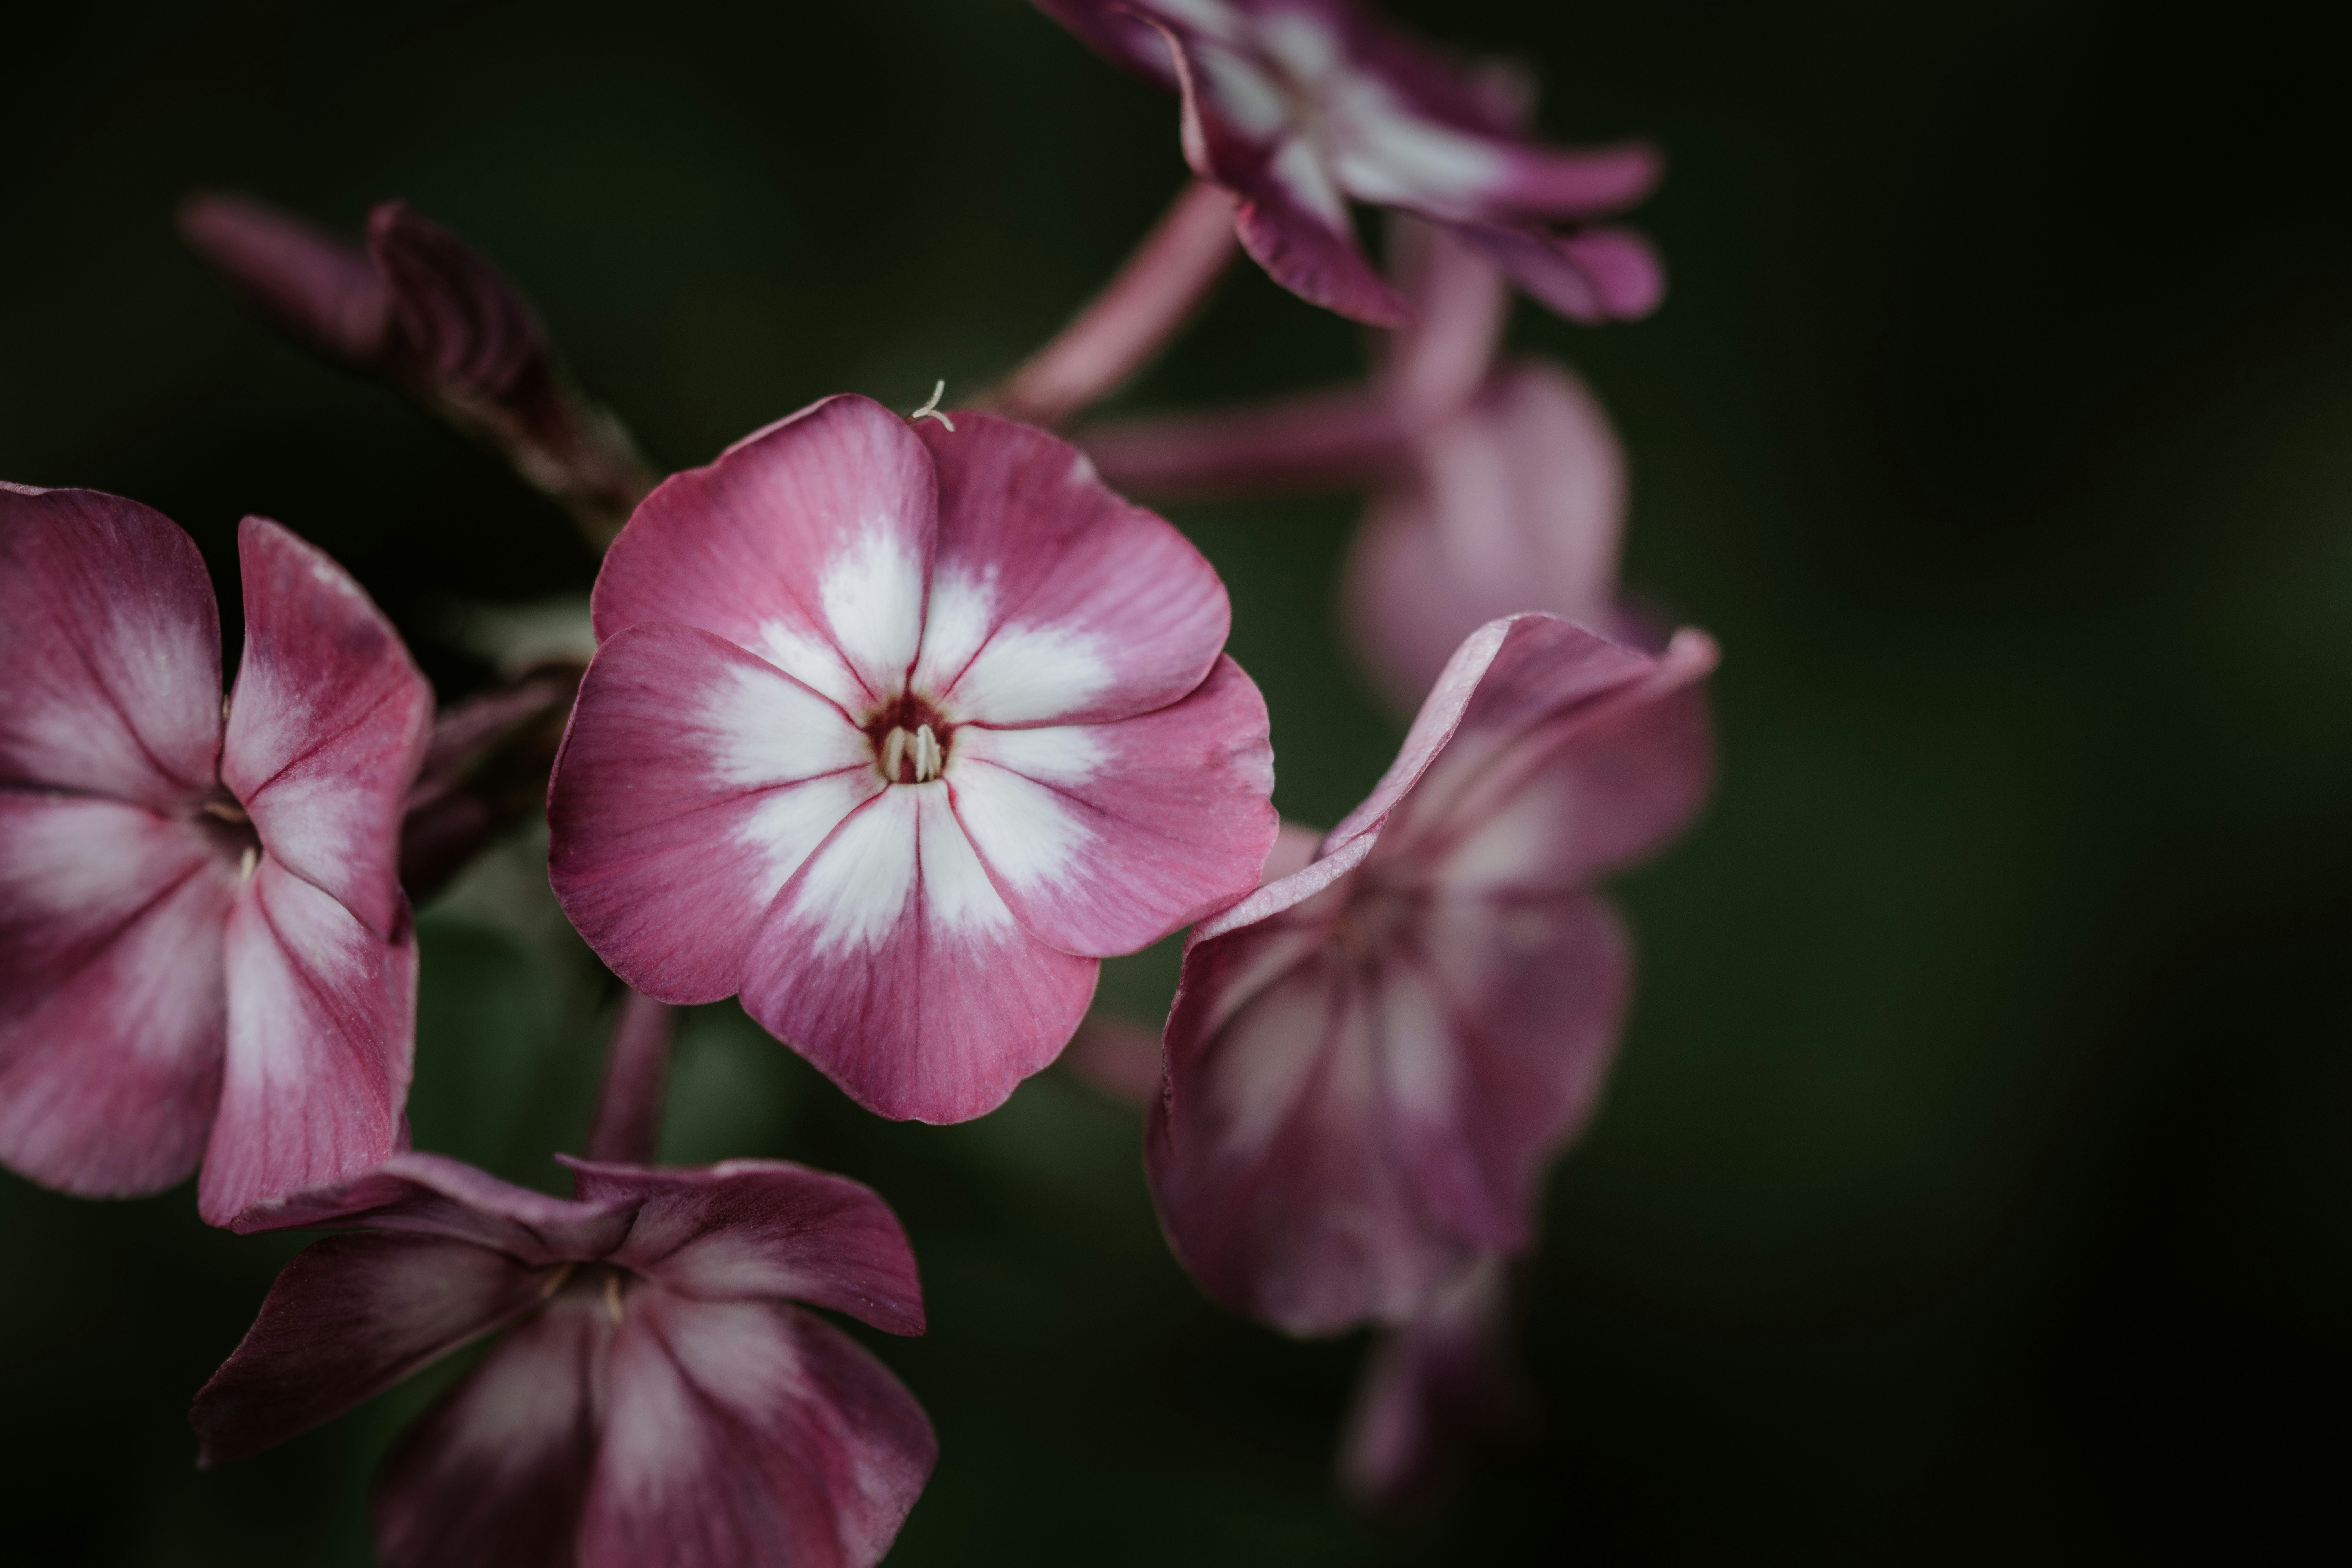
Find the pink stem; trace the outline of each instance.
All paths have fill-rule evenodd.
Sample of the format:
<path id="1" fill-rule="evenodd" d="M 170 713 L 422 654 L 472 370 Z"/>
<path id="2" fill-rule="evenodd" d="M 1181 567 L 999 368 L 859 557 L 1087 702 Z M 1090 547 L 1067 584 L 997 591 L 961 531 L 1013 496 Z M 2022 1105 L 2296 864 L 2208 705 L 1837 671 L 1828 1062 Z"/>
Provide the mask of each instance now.
<path id="1" fill-rule="evenodd" d="M 1348 489 L 1373 485 L 1406 470 L 1411 461 L 1409 422 L 1381 388 L 1355 386 L 1208 413 L 1109 421 L 1086 426 L 1075 437 L 1108 484 L 1124 493 L 1163 500 L 1290 491 Z"/>
<path id="2" fill-rule="evenodd" d="M 1114 391 L 1152 357 L 1187 320 L 1238 248 L 1234 227 L 1234 198 L 1202 180 L 1190 182 L 1117 275 L 1060 332 L 1014 371 L 987 403 L 994 411 L 1038 425 L 1054 426 Z"/>
<path id="3" fill-rule="evenodd" d="M 626 991 L 613 1033 L 600 1099 L 587 1146 L 587 1157 L 593 1161 L 645 1164 L 652 1163 L 656 1152 L 676 1009 L 633 990 Z"/>

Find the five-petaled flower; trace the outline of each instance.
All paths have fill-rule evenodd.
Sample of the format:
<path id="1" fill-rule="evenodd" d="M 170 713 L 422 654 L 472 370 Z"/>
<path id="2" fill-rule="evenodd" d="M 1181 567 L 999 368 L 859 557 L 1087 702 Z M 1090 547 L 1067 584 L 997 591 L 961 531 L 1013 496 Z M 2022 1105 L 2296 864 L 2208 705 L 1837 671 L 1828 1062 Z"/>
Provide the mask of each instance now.
<path id="1" fill-rule="evenodd" d="M 1276 830 L 1266 713 L 1257 689 L 1222 650 L 1231 611 L 1214 571 L 1168 523 L 1118 499 L 1068 445 L 1028 426 L 967 412 L 912 426 L 866 398 L 827 399 L 663 484 L 638 510 L 607 558 L 593 599 L 601 647 L 586 677 L 551 788 L 551 875 L 566 911 L 596 951 L 635 988 L 668 1003 L 707 1002 L 740 991 L 748 1010 L 870 1108 L 889 1116 L 950 1122 L 987 1112 L 1059 1051 L 1083 1016 L 1100 957 L 1134 951 L 1250 890 Z"/>
<path id="2" fill-rule="evenodd" d="M 0 488 L 0 1162 L 53 1187 L 90 1196 L 156 1192 L 203 1165 L 199 1211 L 216 1225 L 265 1199 L 372 1164 L 398 1143 L 410 1069 L 416 966 L 407 906 L 395 879 L 402 799 L 417 770 L 431 714 L 431 692 L 385 617 L 333 561 L 273 522 L 247 517 L 237 535 L 245 587 L 245 652 L 229 701 L 222 701 L 219 616 L 203 561 L 188 535 L 152 509 L 98 492 Z"/>
<path id="3" fill-rule="evenodd" d="M 937 1440 L 918 1402 L 867 1351 L 794 1301 L 839 1310 L 893 1334 L 924 1331 L 916 1263 L 898 1222 L 880 1197 L 857 1183 L 782 1162 L 743 1161 L 687 1170 L 572 1162 L 578 1196 L 566 1201 L 509 1185 L 453 1160 L 407 1152 L 352 1179 L 291 1196 L 248 1216 L 242 1229 L 302 1226 L 342 1230 L 303 1251 L 282 1271 L 244 1342 L 198 1395 L 192 1415 L 207 1464 L 246 1458 L 330 1419 L 464 1345 L 502 1329 L 505 1336 L 397 1446 L 380 1481 L 374 1514 L 378 1552 L 388 1568 L 864 1568 L 882 1558 L 932 1469 Z"/>
<path id="4" fill-rule="evenodd" d="M 1716 658 L 1710 640 L 1685 629 L 1654 658 L 1545 615 L 1491 622 L 1461 645 L 1374 794 L 1325 838 L 1314 861 L 1194 928 L 1165 1037 L 1167 1085 L 1146 1142 L 1149 1171 L 1169 1239 L 1208 1294 L 1228 1307 L 1302 1335 L 1422 1315 L 1440 1286 L 1479 1255 L 1524 1247 L 1539 1171 L 1592 1110 L 1614 1043 L 1626 990 L 1627 944 L 1612 910 L 1588 885 L 1601 872 L 1645 854 L 1681 827 L 1704 796 L 1710 751 L 1698 684 Z"/>
<path id="5" fill-rule="evenodd" d="M 1530 142 L 1522 96 L 1502 74 L 1466 72 L 1350 0 L 1036 0 L 1042 8 L 1108 56 L 1180 90 L 1184 153 L 1194 173 L 1238 195 L 1237 228 L 1244 247 L 1286 288 L 1316 304 L 1373 324 L 1399 325 L 1408 309 L 1367 261 L 1354 236 L 1349 199 L 1416 214 L 1447 226 L 1491 255 L 1534 297 L 1579 321 L 1641 317 L 1663 297 L 1664 277 L 1648 243 L 1626 229 L 1589 225 L 1641 201 L 1660 178 L 1659 156 L 1640 144 L 1575 153 Z"/>

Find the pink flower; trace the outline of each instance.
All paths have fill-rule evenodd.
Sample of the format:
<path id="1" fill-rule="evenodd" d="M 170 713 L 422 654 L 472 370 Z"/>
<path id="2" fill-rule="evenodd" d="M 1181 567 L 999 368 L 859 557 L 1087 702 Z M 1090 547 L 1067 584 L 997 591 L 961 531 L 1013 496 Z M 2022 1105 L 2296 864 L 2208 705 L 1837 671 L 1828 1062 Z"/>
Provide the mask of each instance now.
<path id="1" fill-rule="evenodd" d="M 1507 300 L 1502 276 L 1486 258 L 1440 228 L 1401 219 L 1392 247 L 1400 285 L 1415 307 L 1413 322 L 1395 335 L 1376 374 L 1364 384 L 1201 415 L 1135 418 L 1088 427 L 1078 439 L 1111 481 L 1150 495 L 1221 495 L 1291 489 L 1362 487 L 1371 501 L 1350 551 L 1343 595 L 1350 640 L 1382 689 L 1407 712 L 1420 703 L 1462 637 L 1498 616 L 1534 609 L 1634 638 L 1643 633 L 1618 607 L 1616 569 L 1627 504 L 1626 458 L 1604 411 L 1582 381 L 1550 361 L 1496 359 Z"/>
<path id="2" fill-rule="evenodd" d="M 1150 1174 L 1170 1241 L 1213 1300 L 1297 1334 L 1328 1333 L 1367 1320 L 1398 1323 L 1424 1312 L 1438 1285 L 1481 1254 L 1514 1252 L 1528 1243 L 1537 1176 L 1592 1111 L 1614 1045 L 1627 986 L 1627 941 L 1592 879 L 1650 852 L 1685 824 L 1705 794 L 1710 752 L 1697 684 L 1716 659 L 1711 641 L 1686 629 L 1655 658 L 1545 615 L 1491 622 L 1462 644 L 1374 794 L 1324 839 L 1316 860 L 1194 928 L 1165 1037 L 1167 1087 L 1146 1143 Z"/>
<path id="3" fill-rule="evenodd" d="M 586 677 L 550 791 L 557 896 L 590 943 L 633 987 L 666 1002 L 707 1002 L 739 991 L 749 1012 L 874 1110 L 948 1122 L 983 1114 L 1055 1056 L 1084 1014 L 1100 957 L 1136 950 L 1249 890 L 1276 831 L 1265 710 L 1254 684 L 1222 653 L 1230 606 L 1214 572 L 1170 525 L 1113 496 L 1069 446 L 1034 428 L 964 412 L 916 428 L 860 396 L 825 400 L 659 487 L 612 548 L 593 595 L 600 650 Z"/>
<path id="4" fill-rule="evenodd" d="M 411 1060 L 416 958 L 395 866 L 403 797 L 418 767 L 431 711 L 431 692 L 384 616 L 333 561 L 272 521 L 246 518 L 237 536 L 245 585 L 245 655 L 229 701 L 222 702 L 218 616 L 202 558 L 184 532 L 149 508 L 94 491 L 0 489 L 0 1161 L 38 1181 L 85 1196 L 152 1193 L 203 1167 L 199 1212 L 218 1225 L 263 1199 L 373 1163 L 399 1142 Z"/>
<path id="5" fill-rule="evenodd" d="M 208 1465 L 257 1453 L 349 1409 L 460 1347 L 503 1329 L 505 1337 L 405 1436 L 389 1458 L 375 1500 L 376 1549 L 388 1568 L 496 1568 L 577 1563 L 583 1568 L 801 1568 L 807 1563 L 861 1568 L 882 1558 L 934 1466 L 937 1444 L 921 1407 L 885 1367 L 841 1331 L 793 1302 L 840 1310 L 893 1334 L 924 1331 L 914 1256 L 887 1205 L 860 1184 L 782 1162 L 743 1161 L 683 1171 L 573 1162 L 578 1197 L 568 1202 L 515 1187 L 437 1155 L 398 1154 L 375 1170 L 269 1206 L 243 1227 L 317 1226 L 351 1231 L 313 1244 L 283 1270 L 243 1342 L 197 1396 L 192 1415 Z"/>
<path id="6" fill-rule="evenodd" d="M 1623 228 L 1581 226 L 1639 202 L 1659 180 L 1660 158 L 1638 144 L 1589 153 L 1560 153 L 1528 139 L 1522 99 L 1497 73 L 1468 73 L 1349 0 L 1036 0 L 1041 7 L 1108 57 L 1179 89 L 1183 100 L 1182 146 L 1194 173 L 1234 192 L 1241 242 L 1280 284 L 1312 302 L 1371 324 L 1394 325 L 1407 319 L 1407 306 L 1380 278 L 1359 248 L 1348 206 L 1350 199 L 1415 214 L 1448 226 L 1491 256 L 1527 290 L 1563 315 L 1588 321 L 1643 316 L 1657 306 L 1664 278 L 1648 243 Z"/>

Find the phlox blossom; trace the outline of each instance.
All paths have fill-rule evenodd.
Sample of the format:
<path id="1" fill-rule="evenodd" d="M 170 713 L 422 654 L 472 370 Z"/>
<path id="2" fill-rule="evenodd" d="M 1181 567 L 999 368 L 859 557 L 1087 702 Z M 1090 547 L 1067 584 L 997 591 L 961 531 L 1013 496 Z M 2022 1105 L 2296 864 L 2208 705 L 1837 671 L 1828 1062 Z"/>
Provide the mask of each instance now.
<path id="1" fill-rule="evenodd" d="M 274 522 L 247 517 L 237 532 L 245 590 L 245 649 L 234 689 L 223 701 L 219 617 L 203 561 L 189 536 L 152 509 L 96 491 L 0 488 L 0 1163 L 79 1195 L 130 1195 L 169 1187 L 202 1164 L 199 1211 L 222 1225 L 257 1202 L 373 1163 L 401 1142 L 413 1045 L 416 959 L 406 901 L 396 879 L 399 822 L 431 721 L 432 693 L 384 616 L 339 565 Z"/>
<path id="2" fill-rule="evenodd" d="M 602 957 L 635 989 L 667 1003 L 706 1002 L 740 992 L 748 1011 L 870 1108 L 889 1116 L 950 1122 L 985 1113 L 1058 1053 L 1084 1014 L 1100 957 L 1136 950 L 1250 890 L 1276 830 L 1266 714 L 1257 689 L 1222 650 L 1231 611 L 1216 574 L 1170 524 L 1113 496 L 1073 447 L 1033 427 L 971 413 L 909 424 L 862 396 L 827 399 L 661 485 L 636 512 L 608 556 L 592 601 L 599 644 L 551 784 L 551 875 L 566 912 Z"/>
<path id="3" fill-rule="evenodd" d="M 1331 1333 L 1360 1322 L 1403 1323 L 1428 1313 L 1438 1290 L 1482 1255 L 1516 1253 L 1531 1240 L 1537 1177 L 1596 1107 L 1627 995 L 1628 942 L 1612 910 L 1591 885 L 1601 872 L 1647 854 L 1682 827 L 1705 795 L 1710 748 L 1697 683 L 1716 659 L 1705 635 L 1684 630 L 1654 658 L 1552 616 L 1528 614 L 1490 623 L 1464 641 L 1423 706 L 1396 761 L 1365 803 L 1324 837 L 1314 860 L 1193 928 L 1165 1037 L 1166 1086 L 1147 1137 L 1147 1167 L 1170 1242 L 1213 1300 L 1297 1334 Z"/>
<path id="4" fill-rule="evenodd" d="M 1361 253 L 1349 210 L 1350 200 L 1412 213 L 1447 226 L 1491 256 L 1527 290 L 1571 320 L 1593 321 L 1646 315 L 1663 297 L 1664 276 L 1647 242 L 1625 229 L 1590 225 L 1640 201 L 1658 183 L 1660 157 L 1639 144 L 1580 153 L 1555 151 L 1528 138 L 1522 97 L 1501 74 L 1467 71 L 1351 0 L 1038 0 L 1039 6 L 1108 57 L 1181 92 L 1183 150 L 1194 173 L 1237 195 L 1236 228 L 1244 246 L 1283 287 L 1320 306 L 1376 325 L 1399 325 L 1409 310 Z"/>
<path id="5" fill-rule="evenodd" d="M 374 1500 L 377 1553 L 388 1568 L 866 1568 L 883 1557 L 933 1468 L 938 1445 L 919 1405 L 871 1353 L 797 1302 L 843 1311 L 888 1333 L 920 1334 L 925 1321 L 914 1258 L 894 1214 L 860 1184 L 780 1161 L 742 1161 L 686 1170 L 574 1161 L 574 1200 L 522 1190 L 444 1157 L 404 1152 L 358 1176 L 290 1196 L 247 1217 L 247 1230 L 297 1226 L 341 1231 L 299 1253 L 279 1275 L 248 1334 L 197 1396 L 192 1415 L 206 1464 L 248 1457 L 340 1414 L 473 1341 L 501 1332 L 488 1354 L 410 1430 L 390 1455 Z"/>

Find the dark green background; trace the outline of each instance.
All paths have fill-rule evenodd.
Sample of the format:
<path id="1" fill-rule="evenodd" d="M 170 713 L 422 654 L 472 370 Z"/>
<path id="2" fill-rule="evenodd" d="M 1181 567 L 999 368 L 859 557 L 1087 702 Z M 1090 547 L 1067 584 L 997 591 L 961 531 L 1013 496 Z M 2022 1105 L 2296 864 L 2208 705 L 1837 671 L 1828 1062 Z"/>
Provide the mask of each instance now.
<path id="1" fill-rule="evenodd" d="M 1720 637 L 1721 789 L 1707 821 L 1621 889 L 1642 944 L 1639 1005 L 1604 1115 L 1554 1183 L 1525 1340 L 1547 1417 L 1535 1447 L 1482 1468 L 1446 1511 L 1380 1527 L 1337 1503 L 1328 1451 L 1360 1342 L 1296 1346 L 1204 1307 L 1160 1246 L 1138 1169 L 1139 1116 L 1050 1071 L 982 1122 L 940 1131 L 870 1119 L 724 1005 L 693 1015 L 680 1053 L 667 1155 L 785 1154 L 861 1176 L 898 1205 L 922 1258 L 933 1331 L 880 1346 L 936 1418 L 943 1459 L 893 1563 L 1081 1564 L 2240 1559 L 2337 1533 L 2352 1354 L 2352 145 L 2340 53 L 2283 8 L 2011 3 L 1415 3 L 1396 7 L 1449 39 L 1537 64 L 1554 137 L 1654 136 L 1674 169 L 1644 216 L 1674 272 L 1667 308 L 1643 325 L 1583 332 L 1522 309 L 1515 336 L 1581 366 L 1622 421 L 1636 473 L 1630 584 Z M 12 10 L 0 106 L 0 477 L 132 494 L 188 526 L 220 571 L 240 512 L 271 513 L 334 551 L 400 620 L 446 695 L 486 673 L 436 637 L 446 604 L 585 588 L 595 566 L 553 509 L 387 392 L 310 361 L 235 306 L 175 242 L 171 207 L 192 186 L 241 187 L 354 229 L 373 199 L 401 194 L 475 239 L 533 290 L 577 371 L 675 468 L 820 395 L 852 388 L 910 407 L 940 374 L 969 395 L 1053 329 L 1180 182 L 1171 105 L 1089 56 L 1020 1 L 317 5 L 191 3 Z M 184 1191 L 139 1204 L 75 1204 L 0 1177 L 0 1558 L 29 1564 L 360 1563 L 369 1469 L 435 1377 L 263 1458 L 199 1476 L 183 1412 L 295 1244 L 206 1232 Z M 599 1047 L 582 963 L 521 856 L 425 915 L 418 1141 L 545 1184 L 549 1147 L 577 1143 Z M 1328 823 L 1363 793 L 1398 737 L 1336 652 L 1330 583 L 1354 507 L 1331 500 L 1181 510 L 1233 588 L 1235 653 L 1269 695 L 1286 811 Z M 1348 374 L 1358 336 L 1242 270 L 1131 405 L 1194 404 Z M 1147 1015 L 1171 973 L 1164 952 L 1111 969 L 1105 998 Z"/>

